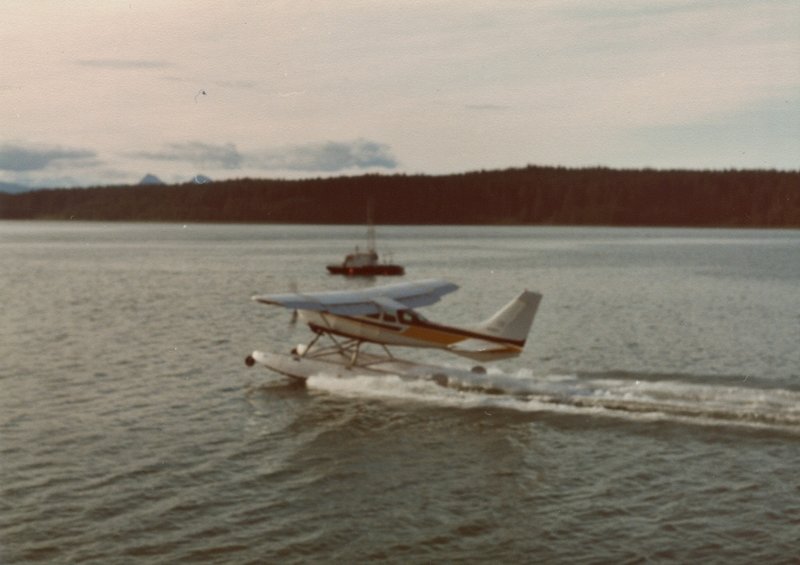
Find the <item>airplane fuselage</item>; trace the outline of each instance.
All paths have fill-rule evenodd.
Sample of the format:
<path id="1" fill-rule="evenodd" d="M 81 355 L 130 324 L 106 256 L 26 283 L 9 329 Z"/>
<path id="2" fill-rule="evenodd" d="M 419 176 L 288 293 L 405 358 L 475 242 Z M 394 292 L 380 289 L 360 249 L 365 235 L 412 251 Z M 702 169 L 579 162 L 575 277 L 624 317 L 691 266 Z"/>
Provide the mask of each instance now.
<path id="1" fill-rule="evenodd" d="M 507 339 L 467 329 L 433 323 L 420 317 L 412 310 L 399 311 L 394 315 L 368 316 L 345 316 L 322 312 L 300 310 L 299 317 L 307 323 L 313 331 L 322 332 L 359 340 L 394 346 L 443 349 L 469 358 L 485 360 L 499 359 L 517 356 L 522 352 L 524 341 Z M 458 344 L 478 339 L 483 343 L 482 350 L 461 349 Z"/>
<path id="2" fill-rule="evenodd" d="M 458 285 L 438 279 L 426 279 L 358 290 L 256 295 L 251 298 L 258 302 L 294 310 L 316 334 L 308 344 L 295 347 L 290 355 L 277 360 L 257 351 L 245 359 L 248 367 L 258 362 L 289 376 L 304 378 L 320 368 L 315 363 L 326 361 L 338 363 L 346 368 L 375 366 L 376 360 L 359 351 L 362 341 L 389 346 L 438 349 L 479 361 L 490 361 L 515 357 L 522 352 L 542 296 L 538 293 L 525 290 L 486 320 L 463 327 L 455 327 L 431 322 L 418 314 L 415 309 L 436 303 L 444 295 L 456 290 Z M 317 342 L 322 335 L 332 338 L 333 346 L 321 346 Z M 387 350 L 382 362 L 397 362 L 397 358 Z M 337 337 L 347 338 L 341 342 Z"/>

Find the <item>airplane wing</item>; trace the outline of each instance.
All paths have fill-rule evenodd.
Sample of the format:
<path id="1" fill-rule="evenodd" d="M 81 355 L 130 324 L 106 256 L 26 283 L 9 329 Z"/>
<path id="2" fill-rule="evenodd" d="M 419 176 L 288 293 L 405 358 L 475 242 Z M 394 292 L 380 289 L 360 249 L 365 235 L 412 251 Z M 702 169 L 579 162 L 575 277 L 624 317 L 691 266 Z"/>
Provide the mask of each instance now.
<path id="1" fill-rule="evenodd" d="M 290 309 L 320 311 L 343 315 L 363 315 L 374 314 L 384 311 L 392 311 L 416 308 L 433 304 L 439 301 L 442 296 L 458 289 L 458 285 L 438 279 L 427 279 L 413 282 L 405 282 L 359 290 L 332 291 L 313 293 L 294 293 L 257 295 L 252 297 L 253 300 L 261 303 L 280 306 Z"/>

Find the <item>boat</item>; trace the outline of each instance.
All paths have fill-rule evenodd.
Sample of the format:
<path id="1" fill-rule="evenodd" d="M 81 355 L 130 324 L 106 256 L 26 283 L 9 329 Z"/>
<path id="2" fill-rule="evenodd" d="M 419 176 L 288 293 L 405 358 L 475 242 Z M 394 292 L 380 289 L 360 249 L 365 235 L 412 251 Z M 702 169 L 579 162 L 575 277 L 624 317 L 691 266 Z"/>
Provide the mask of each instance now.
<path id="1" fill-rule="evenodd" d="M 367 250 L 361 250 L 358 245 L 353 252 L 346 255 L 344 261 L 340 264 L 331 264 L 326 267 L 330 274 L 350 276 L 396 276 L 405 275 L 404 266 L 388 262 L 381 262 L 375 246 L 375 231 L 372 219 L 371 205 L 368 210 Z"/>
<path id="2" fill-rule="evenodd" d="M 404 275 L 404 266 L 396 264 L 379 262 L 378 254 L 373 248 L 366 251 L 360 251 L 357 246 L 353 253 L 346 255 L 345 260 L 340 264 L 331 264 L 326 267 L 330 274 L 350 276 L 395 276 Z"/>

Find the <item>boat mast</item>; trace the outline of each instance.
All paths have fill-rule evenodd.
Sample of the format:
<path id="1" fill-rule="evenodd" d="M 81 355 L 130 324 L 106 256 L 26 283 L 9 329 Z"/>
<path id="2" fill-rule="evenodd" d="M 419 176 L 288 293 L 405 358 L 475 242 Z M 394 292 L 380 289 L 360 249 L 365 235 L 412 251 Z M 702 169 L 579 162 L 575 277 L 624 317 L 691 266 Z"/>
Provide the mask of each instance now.
<path id="1" fill-rule="evenodd" d="M 367 233 L 367 244 L 369 252 L 375 252 L 375 232 L 373 214 L 373 201 L 371 198 L 368 202 L 367 215 L 367 222 L 368 226 Z"/>

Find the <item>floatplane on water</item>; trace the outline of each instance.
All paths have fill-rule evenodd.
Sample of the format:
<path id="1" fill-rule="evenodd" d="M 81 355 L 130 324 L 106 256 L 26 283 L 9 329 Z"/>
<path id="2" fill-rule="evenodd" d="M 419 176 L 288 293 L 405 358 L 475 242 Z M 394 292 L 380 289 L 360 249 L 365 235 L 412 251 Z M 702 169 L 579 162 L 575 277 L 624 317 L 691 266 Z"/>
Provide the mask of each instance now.
<path id="1" fill-rule="evenodd" d="M 248 367 L 259 364 L 285 376 L 304 381 L 311 376 L 320 374 L 340 376 L 365 375 L 394 375 L 413 378 L 432 378 L 438 382 L 470 371 L 446 367 L 416 363 L 395 357 L 388 346 L 439 349 L 480 362 L 516 357 L 522 352 L 542 296 L 526 290 L 485 321 L 464 327 L 449 326 L 429 321 L 414 309 L 437 303 L 443 296 L 458 289 L 457 285 L 436 278 L 375 287 L 363 290 L 258 295 L 252 297 L 253 301 L 294 310 L 300 319 L 307 323 L 314 335 L 309 343 L 298 345 L 288 355 L 258 351 L 254 351 L 244 359 Z M 381 353 L 377 354 L 361 350 L 366 342 L 381 346 Z M 471 371 L 484 373 L 483 367 L 477 365 Z M 327 338 L 329 345 L 320 344 L 321 338 Z"/>

